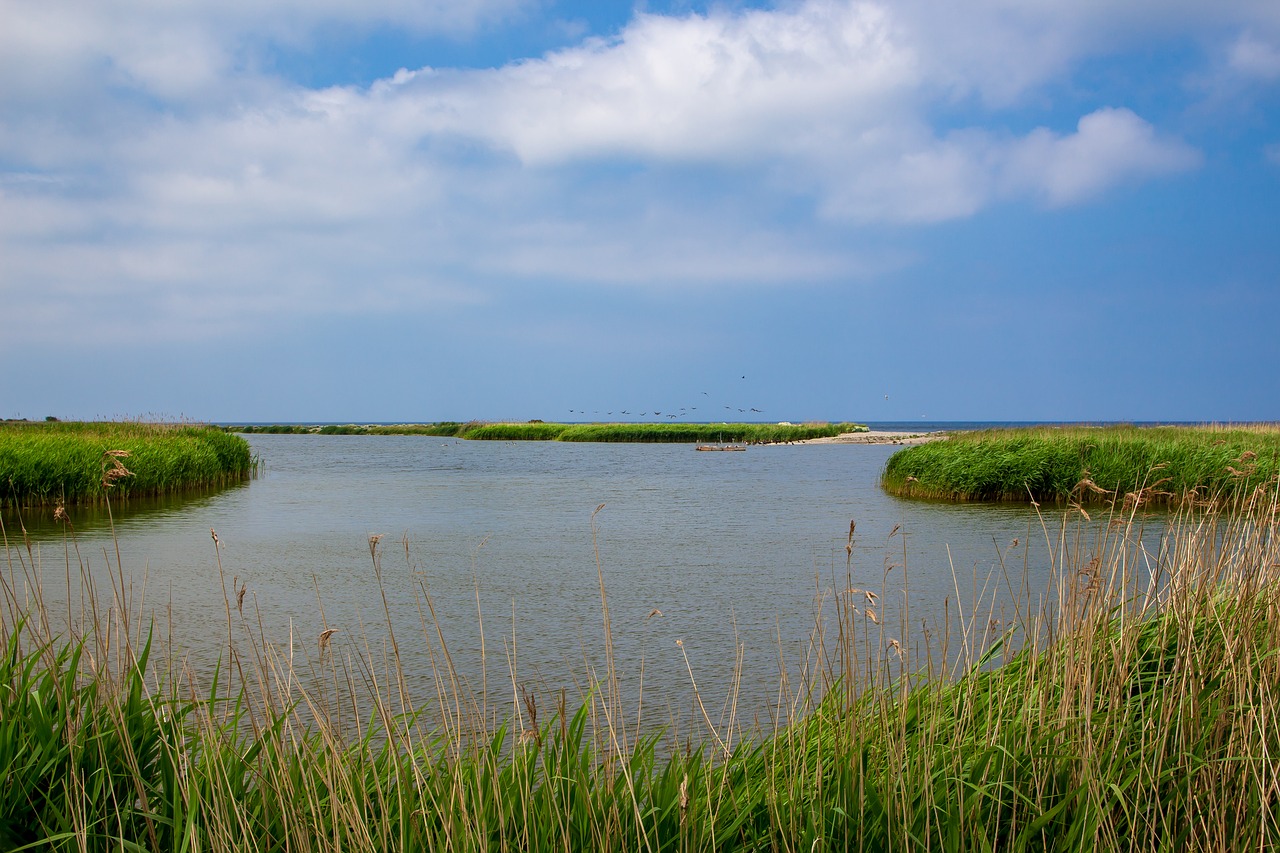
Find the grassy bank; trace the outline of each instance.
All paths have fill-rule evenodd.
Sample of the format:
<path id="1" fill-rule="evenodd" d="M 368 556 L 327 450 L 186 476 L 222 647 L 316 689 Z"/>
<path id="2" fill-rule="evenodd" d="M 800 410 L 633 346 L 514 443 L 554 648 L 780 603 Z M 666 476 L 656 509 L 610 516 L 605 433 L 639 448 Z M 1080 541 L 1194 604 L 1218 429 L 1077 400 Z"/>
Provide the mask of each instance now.
<path id="1" fill-rule="evenodd" d="M 191 489 L 215 487 L 246 480 L 255 466 L 246 440 L 213 427 L 176 424 L 151 424 L 131 422 L 8 422 L 0 423 L 0 506 L 26 506 L 98 502 L 105 498 L 109 487 L 112 499 L 165 494 Z"/>
<path id="2" fill-rule="evenodd" d="M 919 643 L 885 635 L 874 609 L 891 605 L 841 581 L 828 591 L 807 677 L 779 686 L 793 714 L 767 729 L 707 723 L 702 739 L 673 744 L 637 734 L 619 700 L 612 661 L 580 703 L 519 690 L 502 722 L 494 722 L 451 669 L 438 627 L 427 622 L 421 637 L 352 638 L 326 633 L 286 650 L 263 644 L 243 597 L 228 591 L 224 665 L 215 679 L 156 658 L 148 624 L 127 624 L 127 607 L 102 606 L 80 622 L 23 605 L 23 552 L 9 556 L 0 665 L 0 846 L 70 850 L 208 850 L 212 851 L 563 850 L 1271 850 L 1280 839 L 1276 815 L 1280 790 L 1280 542 L 1273 488 L 1227 516 L 1187 509 L 1154 553 L 1140 541 L 1140 516 L 1089 526 L 1076 511 L 1044 528 L 1058 583 L 996 619 L 988 611 L 969 614 L 959 635 Z M 436 698 L 416 707 L 396 664 L 401 654 L 429 655 L 438 662 Z M 123 587 L 102 598 L 128 602 Z"/>
<path id="3" fill-rule="evenodd" d="M 1144 492 L 1154 501 L 1174 504 L 1188 495 L 1227 497 L 1242 496 L 1273 477 L 1280 468 L 1280 428 L 1273 426 L 1237 427 L 1049 427 L 976 431 L 953 434 L 950 439 L 909 448 L 890 457 L 881 481 L 886 490 L 898 496 L 961 500 L 1065 501 L 1096 502 L 1110 500 L 1113 492 L 1124 494 L 1158 483 L 1158 488 Z"/>
<path id="4" fill-rule="evenodd" d="M 419 435 L 452 437 L 457 436 L 466 425 L 456 422 L 438 422 L 440 423 L 383 425 L 335 424 L 316 425 L 292 424 L 258 425 L 225 426 L 225 431 L 247 434 L 338 435 Z"/>
<path id="5" fill-rule="evenodd" d="M 703 424 L 683 423 L 616 423 L 570 424 L 531 421 L 527 422 L 493 423 L 484 422 L 390 425 L 329 425 L 321 426 L 287 425 L 229 427 L 235 432 L 274 434 L 415 435 L 447 436 L 470 440 L 614 442 L 629 443 L 776 443 L 834 436 L 849 432 L 866 432 L 868 427 L 850 423 L 812 423 L 793 425 L 738 423 Z"/>
<path id="6" fill-rule="evenodd" d="M 793 425 L 735 423 L 696 424 L 690 423 L 608 423 L 592 424 L 497 423 L 481 425 L 461 432 L 460 437 L 485 440 L 553 440 L 582 442 L 657 443 L 774 443 L 833 436 L 848 432 L 867 431 L 865 426 L 848 423 L 824 423 Z"/>

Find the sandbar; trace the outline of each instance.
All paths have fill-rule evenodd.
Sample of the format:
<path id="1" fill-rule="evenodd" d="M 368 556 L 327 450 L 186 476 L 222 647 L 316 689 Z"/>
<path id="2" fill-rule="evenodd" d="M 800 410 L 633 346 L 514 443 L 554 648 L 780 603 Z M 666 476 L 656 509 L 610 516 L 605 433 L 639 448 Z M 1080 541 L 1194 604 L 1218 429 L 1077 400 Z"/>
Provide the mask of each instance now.
<path id="1" fill-rule="evenodd" d="M 796 444 L 882 444 L 915 445 L 947 438 L 947 432 L 920 432 L 872 430 L 861 432 L 845 433 L 832 437 L 815 438 L 794 442 Z"/>

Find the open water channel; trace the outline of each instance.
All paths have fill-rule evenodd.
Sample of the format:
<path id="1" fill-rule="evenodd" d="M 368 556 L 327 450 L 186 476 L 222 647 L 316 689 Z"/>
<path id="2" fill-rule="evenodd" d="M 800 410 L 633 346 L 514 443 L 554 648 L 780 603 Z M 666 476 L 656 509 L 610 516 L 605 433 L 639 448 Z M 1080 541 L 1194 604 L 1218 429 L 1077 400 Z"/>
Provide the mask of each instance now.
<path id="1" fill-rule="evenodd" d="M 820 612 L 830 619 L 835 595 L 852 586 L 883 594 L 875 612 L 896 629 L 906 603 L 912 636 L 971 605 L 976 580 L 1003 589 L 1002 558 L 1013 581 L 1039 593 L 1049 583 L 1048 547 L 1061 513 L 1048 510 L 1049 538 L 1033 510 L 1023 506 L 955 505 L 898 500 L 883 493 L 877 480 L 895 445 L 762 445 L 741 453 L 696 453 L 690 445 L 465 442 L 426 436 L 248 436 L 266 469 L 258 480 L 214 494 L 114 508 L 114 537 L 102 510 L 72 508 L 75 540 L 66 537 L 47 510 L 23 517 L 48 598 L 63 598 L 67 571 L 85 563 L 103 593 L 119 547 L 123 574 L 133 585 L 134 612 L 151 612 L 197 666 L 210 664 L 225 647 L 227 594 L 234 578 L 246 586 L 244 618 L 274 642 L 314 659 L 321 631 L 334 627 L 330 650 L 341 657 L 381 648 L 387 633 L 384 593 L 410 688 L 432 694 L 434 626 L 425 606 L 428 594 L 458 670 L 473 692 L 486 687 L 493 703 L 511 702 L 516 685 L 580 697 L 603 658 L 602 574 L 611 618 L 617 668 L 634 695 L 643 671 L 644 705 L 682 715 L 690 709 L 691 672 L 709 708 L 718 709 L 740 676 L 739 718 L 766 720 L 777 703 L 780 667 L 799 667 Z M 11 572 L 29 560 L 12 516 L 5 519 Z M 368 541 L 379 534 L 380 587 Z M 852 554 L 846 554 L 851 519 L 856 522 Z M 480 671 L 481 618 L 487 673 Z"/>

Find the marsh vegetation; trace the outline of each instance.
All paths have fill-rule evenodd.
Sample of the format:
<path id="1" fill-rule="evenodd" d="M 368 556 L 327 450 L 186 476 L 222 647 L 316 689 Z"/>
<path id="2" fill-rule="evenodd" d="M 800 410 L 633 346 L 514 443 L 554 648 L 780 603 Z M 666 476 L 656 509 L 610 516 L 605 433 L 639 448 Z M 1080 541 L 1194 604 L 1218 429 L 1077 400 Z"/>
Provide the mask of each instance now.
<path id="1" fill-rule="evenodd" d="M 701 729 L 676 738 L 638 726 L 639 708 L 625 705 L 613 659 L 605 566 L 600 566 L 600 636 L 607 660 L 574 694 L 536 695 L 515 679 L 515 634 L 504 648 L 514 672 L 500 712 L 459 677 L 425 588 L 419 634 L 348 637 L 330 630 L 281 646 L 266 640 L 252 601 L 235 579 L 223 580 L 224 654 L 212 672 L 187 666 L 165 625 L 136 616 L 134 591 L 118 563 L 102 589 L 83 571 L 80 603 L 60 613 L 46 606 L 33 553 L 6 542 L 0 668 L 0 748 L 7 783 L 0 797 L 0 844 L 55 850 L 798 850 L 1026 850 L 1271 849 L 1280 839 L 1275 813 L 1280 789 L 1280 654 L 1279 511 L 1274 480 L 1221 510 L 1200 502 L 1184 504 L 1153 547 L 1144 531 L 1143 498 L 1116 497 L 1107 519 L 1073 510 L 1043 519 L 1040 534 L 1056 560 L 1048 589 L 1025 589 L 1012 565 L 996 580 L 1018 594 L 1011 608 L 980 603 L 939 634 L 889 633 L 884 611 L 906 605 L 886 592 L 852 587 L 855 528 L 849 529 L 849 563 L 822 601 L 806 665 L 777 684 L 786 712 L 761 726 L 737 717 L 733 696 L 701 696 L 691 667 L 688 686 L 703 712 Z M 434 697 L 421 702 L 404 685 L 402 661 L 412 654 L 432 660 Z M 381 541 L 370 538 L 369 558 L 380 573 Z M 73 532 L 64 568 L 76 571 Z M 222 565 L 216 533 L 209 545 Z"/>
<path id="2" fill-rule="evenodd" d="M 984 430 L 953 433 L 949 439 L 909 448 L 893 456 L 887 463 L 882 480 L 883 488 L 897 496 L 967 501 L 1031 501 L 1103 503 L 1119 495 L 1144 495 L 1146 500 L 1168 505 L 1191 499 L 1227 499 L 1247 495 L 1260 484 L 1269 483 L 1280 469 L 1280 427 L 1271 424 L 1245 427 L 1191 426 L 1144 427 L 1124 426 L 1074 426 Z"/>
<path id="3" fill-rule="evenodd" d="M 5 422 L 0 425 L 0 508 L 102 502 L 109 491 L 118 501 L 133 496 L 153 496 L 244 482 L 255 472 L 257 463 L 244 439 L 210 426 L 175 423 L 114 422 Z"/>

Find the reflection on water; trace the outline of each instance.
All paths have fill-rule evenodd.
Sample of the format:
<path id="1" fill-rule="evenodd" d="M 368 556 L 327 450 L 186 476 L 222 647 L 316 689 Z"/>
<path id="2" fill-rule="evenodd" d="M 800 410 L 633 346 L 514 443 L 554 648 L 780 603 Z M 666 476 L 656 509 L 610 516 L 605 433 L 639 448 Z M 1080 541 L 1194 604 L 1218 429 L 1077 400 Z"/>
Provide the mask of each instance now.
<path id="1" fill-rule="evenodd" d="M 158 496 L 129 497 L 128 499 L 114 498 L 109 505 L 105 503 L 79 505 L 67 509 L 73 530 L 79 534 L 95 534 L 109 536 L 112 522 L 122 526 L 136 519 L 149 526 L 159 525 L 164 519 L 199 511 L 204 506 L 234 490 L 248 488 L 249 481 L 223 486 Z M 63 523 L 54 518 L 55 506 L 42 506 L 23 508 L 5 507 L 0 513 L 0 520 L 6 533 L 17 539 L 25 532 L 33 538 L 44 540 L 61 536 L 64 531 Z"/>
<path id="2" fill-rule="evenodd" d="M 456 664 L 475 690 L 482 684 L 479 624 L 483 621 L 490 693 L 509 702 L 514 692 L 507 659 L 515 648 L 516 681 L 575 695 L 585 684 L 585 670 L 602 659 L 602 613 L 597 558 L 607 591 L 619 671 L 637 687 L 643 661 L 645 702 L 688 707 L 691 667 L 705 698 L 727 696 L 741 648 L 741 716 L 766 716 L 777 695 L 780 659 L 792 665 L 803 659 L 819 602 L 829 611 L 834 594 L 851 586 L 882 593 L 877 618 L 893 622 L 909 604 L 911 626 L 932 625 L 971 602 L 975 584 L 1005 585 L 1000 561 L 1033 591 L 1046 586 L 1049 569 L 1045 534 L 1035 512 L 1020 506 L 930 504 L 893 499 L 878 488 L 879 474 L 895 447 L 851 445 L 769 446 L 738 454 L 700 454 L 687 445 L 458 442 L 421 436 L 252 436 L 249 441 L 266 462 L 266 474 L 252 483 L 207 495 L 113 506 L 114 527 L 125 574 L 133 578 L 140 606 L 157 614 L 199 665 L 214 660 L 226 635 L 224 592 L 235 578 L 246 585 L 244 614 L 276 640 L 313 652 L 322 629 L 339 628 L 331 641 L 338 654 L 356 654 L 385 635 L 385 616 L 368 537 L 379 533 L 382 585 L 411 686 L 431 694 L 432 663 L 422 634 L 429 595 Z M 66 538 L 48 513 L 25 516 L 49 596 L 64 595 L 65 564 L 80 556 L 105 590 L 107 568 L 117 559 L 104 508 L 71 508 L 75 539 Z M 845 553 L 850 521 L 857 521 L 851 554 Z M 4 523 L 13 552 L 13 520 Z"/>

